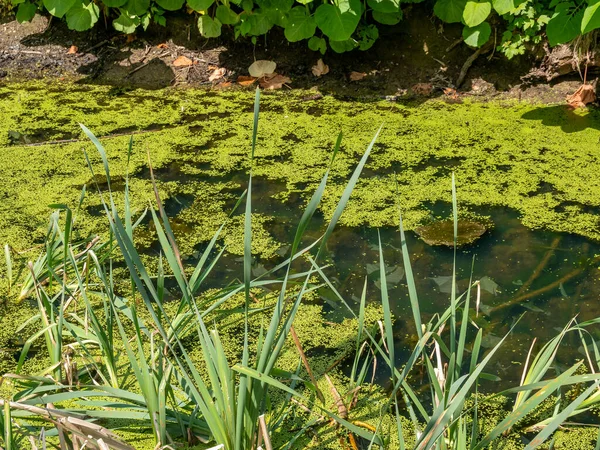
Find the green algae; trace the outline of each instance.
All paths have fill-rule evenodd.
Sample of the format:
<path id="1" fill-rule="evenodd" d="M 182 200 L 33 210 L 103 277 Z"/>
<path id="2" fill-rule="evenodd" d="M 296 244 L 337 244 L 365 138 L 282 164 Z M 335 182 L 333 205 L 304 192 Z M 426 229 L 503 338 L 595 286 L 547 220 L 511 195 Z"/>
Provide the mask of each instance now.
<path id="1" fill-rule="evenodd" d="M 427 218 L 426 205 L 450 199 L 449 173 L 456 173 L 459 202 L 466 209 L 490 205 L 506 206 L 518 210 L 525 226 L 576 233 L 594 239 L 600 238 L 597 213 L 600 209 L 598 171 L 600 165 L 594 151 L 597 144 L 600 116 L 594 110 L 582 115 L 561 107 L 512 102 L 447 104 L 441 101 L 400 104 L 379 101 L 365 102 L 340 100 L 327 96 L 319 100 L 302 101 L 303 92 L 264 94 L 254 170 L 255 175 L 285 186 L 271 196 L 283 202 L 298 196 L 305 202 L 326 169 L 337 133 L 344 132 L 343 146 L 333 166 L 332 179 L 321 208 L 326 218 L 331 214 L 350 172 L 381 122 L 385 126 L 340 224 L 380 226 L 396 224 L 396 205 L 399 199 L 407 229 L 414 229 Z M 202 90 L 129 91 L 115 96 L 108 87 L 65 84 L 52 89 L 35 82 L 0 87 L 0 111 L 5 119 L 0 126 L 0 190 L 4 198 L 0 220 L 0 239 L 21 250 L 42 239 L 48 203 L 65 202 L 74 206 L 85 183 L 89 189 L 78 226 L 83 237 L 100 228 L 99 205 L 82 152 L 85 147 L 97 167 L 96 151 L 85 141 L 34 146 L 9 145 L 8 132 L 15 129 L 33 142 L 60 139 L 83 139 L 77 123 L 82 121 L 99 136 L 114 136 L 102 140 L 108 151 L 113 177 L 118 180 L 125 176 L 127 137 L 119 134 L 136 132 L 130 169 L 134 206 L 141 212 L 152 198 L 146 165 L 148 151 L 155 166 L 164 200 L 186 194 L 195 198 L 191 206 L 181 209 L 183 235 L 188 251 L 209 238 L 226 217 L 235 197 L 243 192 L 244 182 L 234 175 L 247 171 L 253 95 L 248 91 L 218 93 Z M 278 211 L 263 211 L 257 225 L 264 237 L 255 250 L 266 257 L 272 256 L 278 247 L 267 231 L 269 220 L 278 220 Z M 240 227 L 232 225 L 230 233 L 237 235 Z M 399 184 L 399 198 L 395 194 L 395 177 Z"/>
<path id="2" fill-rule="evenodd" d="M 322 212 L 327 218 L 332 212 L 349 175 L 380 122 L 387 124 L 341 221 L 344 225 L 384 226 L 397 223 L 396 177 L 398 181 L 401 205 L 408 228 L 414 228 L 428 219 L 427 205 L 450 199 L 449 173 L 456 172 L 460 204 L 468 209 L 484 205 L 508 206 L 520 211 L 524 224 L 598 238 L 598 182 L 593 176 L 599 168 L 594 152 L 600 119 L 595 112 L 575 117 L 561 107 L 511 103 L 470 103 L 451 105 L 435 101 L 423 105 L 349 102 L 327 97 L 317 101 L 302 102 L 301 93 L 264 95 L 254 174 L 283 187 L 266 194 L 279 202 L 307 200 L 327 167 L 335 137 L 341 129 L 345 134 L 343 147 L 333 166 L 332 183 L 325 195 Z M 154 202 L 148 173 L 146 152 L 150 153 L 162 199 L 169 203 L 183 255 L 192 255 L 228 217 L 232 207 L 245 188 L 245 177 L 235 176 L 249 169 L 248 153 L 253 95 L 242 92 L 218 94 L 204 91 L 167 90 L 158 92 L 132 91 L 114 97 L 108 88 L 68 85 L 51 93 L 34 83 L 0 88 L 0 110 L 6 119 L 0 126 L 0 190 L 4 198 L 0 220 L 0 239 L 21 251 L 43 241 L 49 204 L 66 202 L 74 207 L 85 184 L 89 191 L 76 220 L 78 238 L 105 232 L 107 224 L 92 182 L 96 181 L 106 190 L 103 176 L 91 177 L 81 149 L 88 150 L 97 174 L 103 172 L 93 147 L 86 141 L 34 146 L 9 145 L 8 131 L 15 129 L 33 141 L 82 138 L 76 122 L 83 122 L 102 138 L 108 152 L 117 202 L 122 205 L 123 178 L 129 170 L 133 204 L 138 214 Z M 328 321 L 320 305 L 308 304 L 301 307 L 295 327 L 314 364 L 313 369 L 320 377 L 331 363 L 354 349 L 355 320 Z M 270 209 L 255 201 L 258 212 L 254 217 L 254 253 L 266 259 L 275 255 L 279 244 L 270 231 L 280 218 L 281 209 Z M 239 356 L 240 316 L 232 313 L 225 323 L 223 342 L 232 361 Z M 232 253 L 241 254 L 242 216 L 233 215 L 221 242 Z M 357 406 L 356 420 L 378 417 L 377 408 L 386 401 L 384 394 L 376 389 Z M 320 440 L 304 436 L 301 448 L 341 448 L 334 429 L 319 429 Z M 560 441 L 565 449 L 574 440 L 580 448 L 589 448 L 588 429 L 582 429 L 586 438 L 578 438 L 579 429 L 561 431 Z M 149 250 L 156 238 L 150 225 L 136 234 L 136 244 Z M 282 367 L 295 371 L 299 356 L 290 344 L 281 356 Z M 147 433 L 126 432 L 126 436 L 142 448 L 154 447 Z M 136 132 L 133 157 L 128 170 L 126 166 L 128 137 L 118 134 Z M 32 315 L 33 310 L 6 311 L 7 323 Z M 512 434 L 505 439 L 506 448 L 524 449 L 519 434 Z M 490 423 L 506 414 L 502 404 L 489 409 Z M 338 370 L 332 377 L 341 390 L 349 381 Z M 27 372 L 34 373 L 45 364 L 43 359 L 34 358 Z M 291 429 L 307 420 L 301 415 L 285 424 Z M 257 330 L 265 317 L 257 313 L 252 322 Z M 368 312 L 371 322 L 381 315 L 375 307 Z M 318 379 L 322 392 L 329 392 L 322 378 Z M 386 425 L 393 426 L 393 418 L 385 417 Z"/>

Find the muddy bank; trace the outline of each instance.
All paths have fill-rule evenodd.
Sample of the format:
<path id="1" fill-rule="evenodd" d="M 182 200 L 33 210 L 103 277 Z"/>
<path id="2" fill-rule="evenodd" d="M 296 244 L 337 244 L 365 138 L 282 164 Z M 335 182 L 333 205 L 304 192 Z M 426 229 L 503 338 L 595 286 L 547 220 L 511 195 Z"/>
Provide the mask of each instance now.
<path id="1" fill-rule="evenodd" d="M 100 26 L 88 32 L 76 33 L 69 31 L 63 23 L 37 16 L 31 23 L 21 25 L 12 20 L 0 26 L 0 76 L 6 81 L 25 80 L 35 78 L 66 79 L 87 83 L 148 88 L 153 89 L 176 85 L 223 87 L 236 80 L 239 75 L 247 75 L 247 68 L 256 59 L 269 59 L 278 62 L 278 71 L 293 80 L 284 88 L 317 89 L 334 95 L 358 97 L 410 94 L 433 96 L 443 95 L 443 89 L 456 87 L 463 66 L 474 51 L 464 44 L 454 45 L 461 35 L 461 26 L 426 20 L 424 6 L 416 5 L 407 13 L 402 27 L 381 27 L 381 37 L 370 51 L 336 54 L 330 50 L 323 58 L 330 69 L 330 73 L 317 79 L 311 72 L 311 68 L 322 55 L 308 50 L 305 42 L 289 44 L 275 30 L 255 45 L 243 40 L 234 41 L 225 33 L 224 38 L 208 40 L 201 38 L 192 16 L 170 16 L 168 29 L 153 25 L 145 33 L 140 33 L 131 41 L 111 29 Z M 460 91 L 471 96 L 494 98 L 534 99 L 545 102 L 563 101 L 566 95 L 573 92 L 580 83 L 579 76 L 563 77 L 548 84 L 544 77 L 527 77 L 531 72 L 539 69 L 543 55 L 528 54 L 509 61 L 502 55 L 490 51 L 476 59 L 460 86 Z M 226 77 L 213 81 L 208 79 L 217 67 L 226 69 Z M 172 63 L 182 55 L 194 62 L 191 66 L 177 67 Z M 350 81 L 349 74 L 354 71 L 367 74 L 361 81 Z M 77 51 L 68 52 L 73 45 Z"/>

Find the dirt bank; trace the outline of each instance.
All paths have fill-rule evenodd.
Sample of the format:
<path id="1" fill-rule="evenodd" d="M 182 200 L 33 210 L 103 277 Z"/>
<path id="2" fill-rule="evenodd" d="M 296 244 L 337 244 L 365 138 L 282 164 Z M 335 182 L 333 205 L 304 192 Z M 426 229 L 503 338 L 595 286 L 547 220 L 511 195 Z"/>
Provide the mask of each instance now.
<path id="1" fill-rule="evenodd" d="M 444 24 L 428 16 L 420 5 L 407 12 L 403 27 L 381 27 L 381 38 L 370 51 L 335 54 L 330 50 L 323 58 L 331 71 L 318 79 L 310 69 L 322 55 L 308 50 L 305 42 L 289 44 L 275 30 L 255 46 L 246 40 L 233 41 L 229 38 L 207 40 L 200 37 L 193 16 L 182 15 L 169 17 L 169 28 L 153 26 L 131 39 L 103 26 L 87 32 L 77 33 L 69 31 L 64 23 L 37 16 L 33 22 L 21 25 L 12 20 L 0 25 L 0 78 L 6 81 L 48 77 L 80 80 L 80 82 L 155 89 L 173 85 L 202 85 L 222 87 L 235 82 L 238 76 L 248 74 L 247 68 L 256 59 L 269 59 L 278 62 L 277 70 L 293 81 L 283 88 L 317 88 L 323 92 L 352 97 L 409 94 L 442 96 L 444 88 L 455 88 L 464 64 L 474 51 L 462 43 L 456 44 L 462 31 L 460 26 Z M 533 99 L 545 102 L 561 101 L 581 83 L 578 77 L 560 78 L 551 83 L 539 78 L 523 82 L 523 77 L 537 70 L 542 62 L 529 55 L 508 61 L 503 55 L 491 51 L 476 58 L 459 87 L 459 95 Z M 218 68 L 225 68 L 226 77 L 209 82 L 209 77 Z M 191 65 L 178 67 L 173 63 L 180 55 L 189 58 Z M 361 81 L 350 81 L 352 71 L 367 74 Z"/>

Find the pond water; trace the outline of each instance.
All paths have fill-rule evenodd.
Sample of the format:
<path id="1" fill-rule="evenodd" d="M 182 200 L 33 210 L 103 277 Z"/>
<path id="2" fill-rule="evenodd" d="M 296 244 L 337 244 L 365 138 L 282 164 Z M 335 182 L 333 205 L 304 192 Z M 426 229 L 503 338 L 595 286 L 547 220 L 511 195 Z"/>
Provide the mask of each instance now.
<path id="1" fill-rule="evenodd" d="M 472 279 L 482 281 L 480 312 L 471 319 L 486 332 L 485 348 L 491 348 L 525 312 L 489 370 L 509 381 L 517 380 L 533 338 L 545 342 L 574 317 L 584 320 L 600 316 L 597 256 L 600 252 L 600 161 L 597 150 L 600 111 L 571 111 L 563 105 L 539 105 L 511 102 L 475 102 L 412 101 L 392 103 L 378 100 L 341 99 L 327 95 L 316 98 L 313 91 L 264 94 L 254 169 L 253 200 L 258 246 L 254 270 L 256 275 L 284 257 L 302 208 L 326 169 L 337 134 L 344 131 L 343 145 L 332 168 L 331 181 L 307 241 L 319 237 L 355 164 L 382 122 L 386 123 L 337 231 L 331 236 L 323 262 L 333 263 L 326 271 L 343 295 L 354 306 L 367 276 L 369 302 L 379 302 L 377 229 L 381 233 L 399 352 L 408 352 L 415 339 L 404 276 L 397 220 L 395 172 L 407 229 L 414 229 L 430 218 L 450 218 L 450 173 L 456 174 L 460 212 L 485 217 L 494 224 L 477 242 L 459 249 L 457 256 L 458 288 L 466 289 L 474 260 Z M 81 151 L 84 146 L 102 174 L 96 151 L 81 134 L 78 123 L 84 123 L 101 138 L 108 153 L 117 197 L 122 196 L 124 173 L 132 173 L 132 202 L 138 212 L 147 206 L 151 191 L 146 155 L 151 155 L 165 204 L 183 244 L 182 252 L 193 262 L 247 185 L 253 93 L 182 90 L 111 92 L 110 87 L 65 85 L 51 89 L 44 85 L 0 85 L 0 154 L 0 242 L 24 251 L 43 241 L 50 203 L 67 203 L 75 209 L 82 187 L 93 182 Z M 407 239 L 425 320 L 449 306 L 448 278 L 452 272 L 452 249 L 428 246 L 410 230 Z M 107 229 L 98 197 L 88 194 L 80 212 L 77 231 L 84 237 Z M 240 248 L 225 256 L 214 274 L 217 283 L 241 277 Z M 568 336 L 557 362 L 565 365 L 582 356 L 576 336 Z M 319 292 L 326 305 L 328 320 L 339 320 L 345 313 L 326 288 Z M 135 130 L 134 151 L 128 169 L 126 145 Z M 140 242 L 150 254 L 157 251 L 149 236 Z M 240 220 L 227 233 L 239 242 Z M 38 257 L 31 252 L 22 259 Z"/>
<path id="2" fill-rule="evenodd" d="M 582 322 L 600 316 L 600 273 L 598 267 L 599 243 L 576 235 L 531 229 L 522 225 L 518 213 L 506 207 L 482 207 L 475 211 L 486 219 L 488 230 L 474 243 L 460 247 L 457 252 L 457 295 L 468 289 L 469 279 L 480 280 L 480 306 L 475 314 L 476 288 L 471 291 L 471 321 L 484 330 L 483 351 L 492 348 L 514 326 L 512 333 L 491 362 L 488 371 L 502 378 L 502 387 L 512 386 L 519 381 L 527 353 L 535 337 L 539 347 L 558 334 L 573 317 Z M 331 265 L 324 271 L 348 303 L 358 312 L 359 297 L 366 277 L 368 281 L 367 301 L 380 303 L 379 256 L 378 235 L 381 235 L 387 278 L 387 287 L 396 321 L 394 326 L 399 360 L 409 355 L 415 342 L 415 331 L 406 283 L 399 229 L 387 226 L 379 228 L 338 226 L 330 238 L 322 262 Z M 428 245 L 410 230 L 406 236 L 423 319 L 427 320 L 449 307 L 454 252 L 450 247 Z M 300 195 L 283 202 L 276 198 L 283 188 L 282 184 L 260 177 L 253 180 L 252 211 L 278 218 L 268 223 L 268 229 L 277 242 L 286 243 L 293 239 L 298 216 L 304 205 Z M 243 272 L 243 261 L 240 256 L 225 254 L 212 276 L 215 287 L 224 282 L 238 280 Z M 573 334 L 567 336 L 557 358 L 557 364 L 569 365 L 584 356 L 579 339 Z M 325 287 L 318 292 L 325 305 L 327 320 L 339 320 L 350 315 L 329 288 Z M 258 276 L 289 255 L 289 246 L 283 244 L 272 259 L 255 258 L 252 275 Z M 322 236 L 327 224 L 321 215 L 317 215 L 306 233 L 305 246 Z M 170 199 L 167 206 L 176 228 L 180 225 L 177 215 L 192 203 L 192 198 Z M 453 210 L 450 204 L 438 202 L 426 206 L 430 215 L 437 218 L 450 218 Z M 240 185 L 235 194 L 241 194 L 247 185 L 247 174 L 239 173 L 229 178 Z M 378 374 L 379 382 L 386 383 L 388 372 L 382 369 Z M 158 178 L 172 179 L 172 171 L 164 171 Z M 470 343 L 474 339 L 476 328 L 471 326 L 469 336 Z"/>

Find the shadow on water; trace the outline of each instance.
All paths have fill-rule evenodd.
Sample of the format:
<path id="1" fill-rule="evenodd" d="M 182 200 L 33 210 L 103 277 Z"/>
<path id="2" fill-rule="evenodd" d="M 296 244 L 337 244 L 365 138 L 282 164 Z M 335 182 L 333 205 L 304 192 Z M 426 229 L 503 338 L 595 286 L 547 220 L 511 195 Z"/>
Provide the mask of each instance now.
<path id="1" fill-rule="evenodd" d="M 560 127 L 563 132 L 568 133 L 580 132 L 589 128 L 600 129 L 598 125 L 600 114 L 596 109 L 582 110 L 575 110 L 566 105 L 556 105 L 554 106 L 544 106 L 527 112 L 522 115 L 522 118 L 528 120 L 541 121 L 542 125 L 556 127 Z"/>

